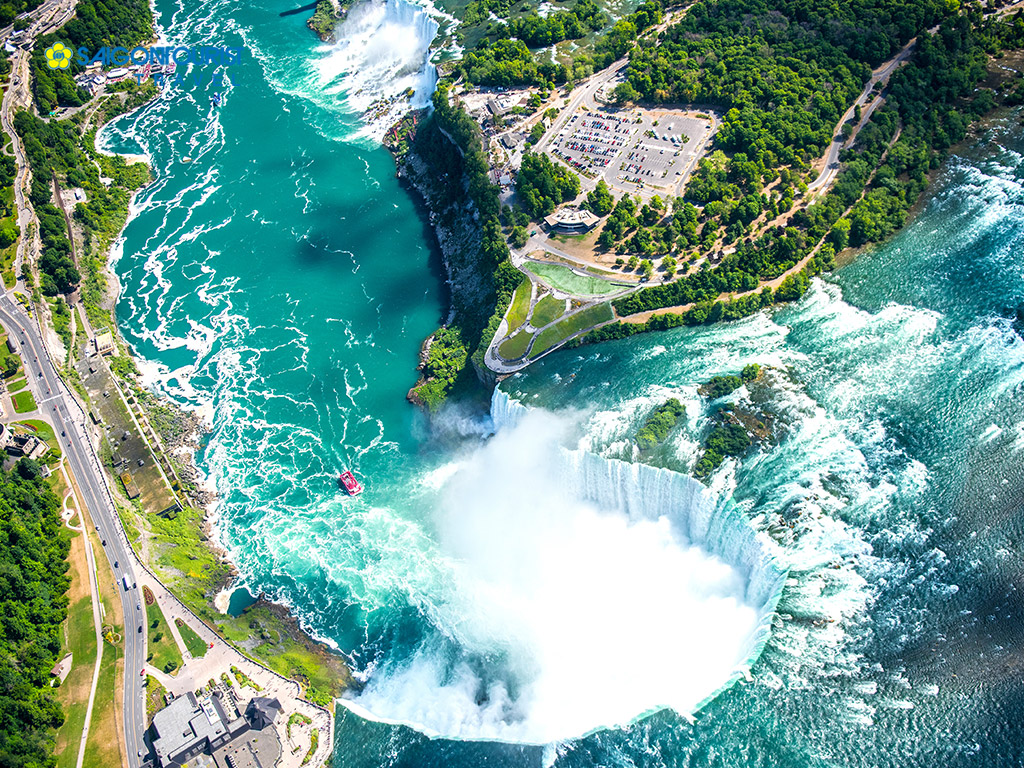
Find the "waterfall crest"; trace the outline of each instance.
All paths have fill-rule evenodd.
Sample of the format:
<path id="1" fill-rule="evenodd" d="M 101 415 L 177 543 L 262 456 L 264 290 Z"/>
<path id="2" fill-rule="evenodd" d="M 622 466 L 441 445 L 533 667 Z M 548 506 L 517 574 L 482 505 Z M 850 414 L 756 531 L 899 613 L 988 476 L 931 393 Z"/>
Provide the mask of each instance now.
<path id="1" fill-rule="evenodd" d="M 337 43 L 323 49 L 325 55 L 319 60 L 320 82 L 326 93 L 341 96 L 352 111 L 362 114 L 366 124 L 360 135 L 377 140 L 381 139 L 388 128 L 407 111 L 428 106 L 437 82 L 436 68 L 430 59 L 430 47 L 439 28 L 433 8 L 405 0 L 372 0 L 352 6 L 347 18 L 337 29 Z"/>

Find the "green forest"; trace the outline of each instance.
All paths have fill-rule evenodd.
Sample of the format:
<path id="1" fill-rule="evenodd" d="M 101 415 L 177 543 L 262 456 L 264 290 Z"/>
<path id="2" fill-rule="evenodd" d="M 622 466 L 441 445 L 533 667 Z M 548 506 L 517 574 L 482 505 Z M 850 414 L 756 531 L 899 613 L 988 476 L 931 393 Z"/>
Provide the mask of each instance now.
<path id="1" fill-rule="evenodd" d="M 41 0 L 7 0 L 0 5 L 0 27 L 5 27 L 13 24 L 15 30 L 25 29 L 28 25 L 26 21 L 15 18 L 20 15 L 33 10 L 41 4 Z"/>
<path id="2" fill-rule="evenodd" d="M 606 17 L 591 0 L 579 0 L 570 11 L 560 11 L 544 19 L 535 14 L 512 20 L 505 24 L 491 24 L 487 35 L 480 39 L 475 48 L 468 50 L 455 66 L 453 77 L 463 77 L 470 84 L 492 86 L 535 85 L 549 88 L 554 85 L 581 79 L 607 66 L 627 53 L 636 42 L 639 34 L 659 22 L 662 17 L 662 5 L 658 2 L 646 2 L 598 37 L 593 46 L 581 47 L 568 64 L 552 61 L 550 55 L 537 55 L 530 49 L 544 47 L 563 40 L 575 40 L 600 29 L 606 22 Z M 471 2 L 466 14 L 478 6 Z"/>
<path id="3" fill-rule="evenodd" d="M 816 31 L 811 3 L 753 3 L 746 0 L 720 0 L 695 6 L 681 24 L 667 31 L 664 46 L 635 48 L 631 56 L 629 81 L 646 100 L 703 99 L 727 108 L 725 125 L 716 137 L 717 151 L 703 161 L 687 189 L 687 198 L 703 206 L 695 222 L 690 211 L 679 235 L 665 230 L 676 214 L 649 229 L 655 253 L 669 245 L 688 259 L 720 242 L 733 244 L 735 251 L 675 282 L 647 288 L 614 303 L 620 316 L 666 307 L 693 305 L 682 314 L 657 316 L 642 324 L 613 324 L 592 332 L 585 340 L 617 338 L 642 331 L 742 317 L 772 303 L 799 299 L 815 274 L 832 267 L 835 251 L 882 240 L 899 228 L 951 146 L 965 137 L 969 124 L 992 109 L 1000 95 L 977 87 L 990 54 L 1024 44 L 1024 22 L 1019 15 L 1004 24 L 975 11 L 959 14 L 930 2 L 901 4 L 898 13 L 879 2 L 861 9 L 870 37 L 842 36 L 828 23 Z M 764 213 L 770 219 L 791 208 L 809 158 L 822 154 L 829 139 L 828 121 L 837 121 L 874 64 L 897 50 L 916 27 L 932 23 L 938 14 L 945 15 L 934 36 L 922 31 L 913 57 L 891 77 L 885 104 L 875 111 L 852 148 L 840 154 L 843 167 L 831 192 L 794 216 L 785 227 L 768 228 L 754 237 L 752 223 Z M 627 236 L 635 246 L 639 225 L 634 204 L 620 201 L 602 232 L 602 244 L 612 248 Z M 760 281 L 780 276 L 807 257 L 806 267 L 787 277 L 777 289 L 756 290 Z M 728 37 L 742 18 L 743 37 L 758 41 L 763 53 L 755 59 L 746 44 Z M 775 110 L 788 104 L 797 112 L 806 109 L 806 119 L 775 120 Z M 716 300 L 721 293 L 746 293 L 726 303 Z M 845 94 L 836 104 L 821 95 L 841 90 Z M 785 18 L 787 12 L 798 16 L 799 25 Z"/>
<path id="4" fill-rule="evenodd" d="M 0 470 L 0 647 L 0 759 L 0 765 L 24 768 L 40 768 L 53 766 L 54 729 L 63 723 L 63 713 L 50 688 L 50 670 L 62 654 L 60 626 L 67 614 L 68 566 L 69 539 L 62 525 L 60 500 L 40 477 L 40 467 L 36 462 L 22 458 L 10 472 Z"/>
<path id="5" fill-rule="evenodd" d="M 43 293 L 50 296 L 75 290 L 82 278 L 71 256 L 71 246 L 63 213 L 53 204 L 52 183 L 55 175 L 63 188 L 82 187 L 88 200 L 75 206 L 73 215 L 83 228 L 87 253 L 79 255 L 90 279 L 83 296 L 89 303 L 98 304 L 100 271 L 94 262 L 96 253 L 103 250 L 116 235 L 126 219 L 129 199 L 132 192 L 148 180 L 148 170 L 142 165 L 127 166 L 123 158 L 100 155 L 92 147 L 93 129 L 86 138 L 82 136 L 75 121 L 46 121 L 22 110 L 15 115 L 15 129 L 23 140 L 33 176 L 30 198 L 40 221 L 40 235 L 43 247 L 40 262 L 40 287 Z M 100 181 L 100 166 L 111 181 L 109 187 Z M 132 88 L 145 90 L 131 82 Z"/>

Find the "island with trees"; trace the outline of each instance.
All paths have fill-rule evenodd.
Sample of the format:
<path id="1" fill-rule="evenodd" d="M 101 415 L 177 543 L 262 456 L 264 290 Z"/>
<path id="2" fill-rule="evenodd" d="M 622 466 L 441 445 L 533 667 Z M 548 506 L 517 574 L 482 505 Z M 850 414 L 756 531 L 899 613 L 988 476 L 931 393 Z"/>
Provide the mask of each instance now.
<path id="1" fill-rule="evenodd" d="M 637 433 L 636 438 L 637 446 L 643 451 L 648 451 L 654 448 L 665 440 L 681 418 L 685 415 L 685 406 L 675 398 L 670 398 L 650 413 Z"/>

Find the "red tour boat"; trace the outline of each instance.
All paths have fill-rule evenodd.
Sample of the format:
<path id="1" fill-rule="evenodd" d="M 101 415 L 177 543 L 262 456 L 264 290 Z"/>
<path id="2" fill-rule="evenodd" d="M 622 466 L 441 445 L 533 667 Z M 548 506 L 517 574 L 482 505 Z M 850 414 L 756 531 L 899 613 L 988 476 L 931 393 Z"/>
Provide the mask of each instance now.
<path id="1" fill-rule="evenodd" d="M 338 476 L 338 482 L 350 496 L 357 496 L 363 491 L 363 487 L 356 479 L 350 470 L 345 470 Z"/>

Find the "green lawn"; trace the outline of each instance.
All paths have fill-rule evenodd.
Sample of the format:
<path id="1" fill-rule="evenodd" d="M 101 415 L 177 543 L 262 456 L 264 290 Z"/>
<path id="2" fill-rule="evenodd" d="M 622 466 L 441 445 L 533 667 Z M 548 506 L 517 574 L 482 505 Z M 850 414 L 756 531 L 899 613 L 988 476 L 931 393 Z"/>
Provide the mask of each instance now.
<path id="1" fill-rule="evenodd" d="M 538 334 L 535 342 L 531 350 L 531 355 L 535 356 L 540 354 L 582 330 L 598 323 L 611 320 L 613 316 L 610 304 L 603 303 L 588 308 L 566 318 Z"/>
<path id="2" fill-rule="evenodd" d="M 70 673 L 56 693 L 65 714 L 64 723 L 57 729 L 55 750 L 58 768 L 72 768 L 76 765 L 81 736 L 85 723 L 85 716 L 96 656 L 96 638 L 93 624 L 92 601 L 86 572 L 87 564 L 84 552 L 84 540 L 81 533 L 72 533 L 71 574 L 73 583 L 72 592 L 77 595 L 85 589 L 85 594 L 76 598 L 69 607 L 67 617 L 62 627 L 63 644 L 62 655 L 65 651 L 73 653 L 73 661 Z"/>
<path id="3" fill-rule="evenodd" d="M 152 675 L 147 675 L 146 682 L 146 720 L 147 726 L 151 724 L 154 714 L 165 706 L 165 699 L 166 691 L 160 683 Z"/>
<path id="4" fill-rule="evenodd" d="M 566 267 L 554 264 L 532 262 L 527 264 L 526 268 L 541 279 L 548 285 L 556 289 L 579 296 L 597 296 L 615 293 L 620 291 L 629 284 L 623 283 L 617 284 L 596 277 L 579 275 Z"/>
<path id="5" fill-rule="evenodd" d="M 20 377 L 7 382 L 7 390 L 12 393 L 17 392 L 27 387 L 27 379 L 23 377 Z"/>
<path id="6" fill-rule="evenodd" d="M 532 285 L 529 279 L 524 277 L 524 279 L 516 289 L 507 314 L 507 319 L 510 333 L 518 328 L 525 322 L 529 309 L 532 291 Z"/>
<path id="7" fill-rule="evenodd" d="M 191 627 L 181 619 L 176 619 L 176 625 L 189 652 L 195 658 L 201 658 L 208 649 L 207 645 Z"/>
<path id="8" fill-rule="evenodd" d="M 148 637 L 149 663 L 161 671 L 167 672 L 167 664 L 174 662 L 174 672 L 182 666 L 182 657 L 161 610 L 158 605 L 154 605 L 145 607 Z"/>
<path id="9" fill-rule="evenodd" d="M 145 519 L 153 532 L 153 553 L 155 569 L 164 575 L 166 582 L 183 602 L 230 642 L 239 644 L 259 637 L 263 642 L 245 653 L 283 675 L 308 681 L 309 687 L 304 690 L 311 701 L 328 707 L 348 682 L 348 673 L 339 656 L 330 653 L 312 642 L 305 644 L 293 635 L 293 626 L 266 607 L 253 606 L 238 617 L 225 616 L 214 609 L 207 596 L 218 589 L 228 574 L 228 568 L 203 538 L 202 528 L 204 512 L 197 508 L 188 507 L 172 515 L 147 514 Z"/>
<path id="10" fill-rule="evenodd" d="M 533 335 L 524 331 L 519 331 L 513 336 L 502 342 L 498 349 L 499 355 L 506 360 L 512 361 L 521 357 L 525 354 Z"/>
<path id="11" fill-rule="evenodd" d="M 37 405 L 31 392 L 27 390 L 13 394 L 12 399 L 13 405 L 16 413 L 24 413 L 36 410 Z"/>
<path id="12" fill-rule="evenodd" d="M 558 299 L 551 295 L 545 295 L 535 306 L 530 323 L 536 328 L 540 328 L 549 324 L 564 314 L 566 303 L 564 299 Z"/>
<path id="13" fill-rule="evenodd" d="M 121 764 L 121 759 L 115 711 L 122 703 L 116 695 L 116 671 L 118 660 L 122 657 L 121 648 L 105 643 L 88 739 L 83 762 L 83 768 L 107 768 Z M 135 679 L 126 678 L 131 684 L 135 684 Z M 134 670 L 127 670 L 125 674 L 130 675 Z"/>

